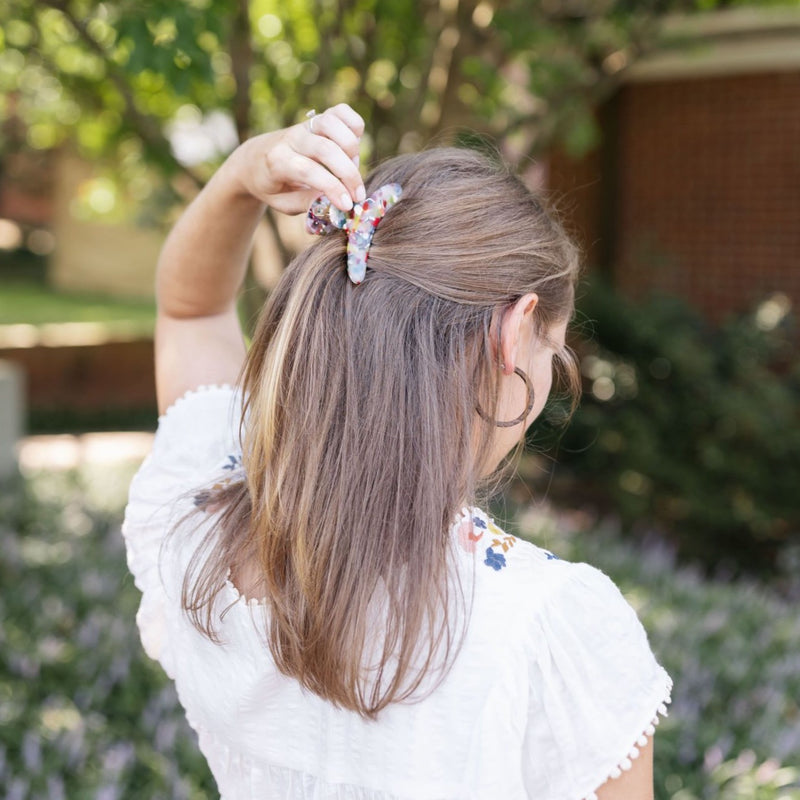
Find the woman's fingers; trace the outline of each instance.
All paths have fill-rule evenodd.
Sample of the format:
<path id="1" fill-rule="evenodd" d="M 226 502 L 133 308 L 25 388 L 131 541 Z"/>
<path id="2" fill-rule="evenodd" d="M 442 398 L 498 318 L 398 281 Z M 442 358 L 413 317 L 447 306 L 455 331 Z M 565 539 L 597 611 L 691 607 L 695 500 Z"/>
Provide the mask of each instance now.
<path id="1" fill-rule="evenodd" d="M 309 124 L 309 130 L 315 135 L 326 137 L 339 145 L 352 161 L 359 153 L 360 139 L 348 125 L 337 116 L 329 111 L 313 117 L 313 127 Z"/>
<path id="2" fill-rule="evenodd" d="M 312 198 L 316 194 L 325 193 L 334 205 L 344 211 L 350 210 L 355 202 L 362 202 L 365 197 L 364 183 L 358 169 L 359 136 L 363 135 L 364 125 L 362 118 L 347 105 L 341 104 L 313 117 L 313 126 L 306 122 L 281 130 L 255 137 L 240 147 L 242 155 L 238 159 L 241 183 L 252 194 L 273 207 L 291 214 L 298 202 L 298 190 Z"/>
<path id="3" fill-rule="evenodd" d="M 351 156 L 334 141 L 325 137 L 309 133 L 309 140 L 303 142 L 298 151 L 306 154 L 325 167 L 343 183 L 353 202 L 359 202 L 365 198 L 363 180 L 358 169 L 355 165 Z"/>
<path id="4" fill-rule="evenodd" d="M 291 184 L 311 187 L 315 193 L 323 193 L 339 208 L 344 211 L 351 210 L 353 203 L 351 188 L 339 177 L 343 169 L 346 164 L 350 170 L 357 171 L 352 163 L 340 149 L 336 148 L 339 154 L 331 160 L 336 162 L 334 169 L 328 164 L 299 152 L 290 157 L 285 165 L 287 176 L 291 175 Z M 351 176 L 350 185 L 355 183 Z M 331 142 L 330 147 L 336 147 Z"/>
<path id="5" fill-rule="evenodd" d="M 341 103 L 327 110 L 324 114 L 329 114 L 341 120 L 354 134 L 358 139 L 363 135 L 365 128 L 365 122 L 361 116 L 347 104 Z"/>
<path id="6" fill-rule="evenodd" d="M 342 210 L 349 210 L 354 202 L 361 202 L 365 197 L 363 180 L 354 160 L 358 153 L 358 138 L 352 129 L 338 115 L 328 111 L 313 118 L 313 132 L 307 122 L 288 129 L 287 144 L 297 153 L 310 159 L 326 168 L 339 181 L 335 194 L 331 194 L 328 188 L 332 183 L 329 177 L 324 183 L 311 183 L 307 173 L 308 165 L 292 160 L 291 165 L 300 172 L 293 175 L 293 182 L 301 182 L 326 193 L 334 204 Z M 314 176 L 321 176 L 320 171 L 314 170 Z"/>
<path id="7" fill-rule="evenodd" d="M 358 171 L 360 139 L 364 131 L 364 119 L 348 105 L 343 103 L 327 109 L 305 125 L 311 135 L 323 140 L 327 139 L 336 144 L 348 157 L 355 169 L 343 164 L 337 157 L 336 151 L 318 141 L 312 143 L 312 156 L 337 174 L 347 187 L 354 202 L 360 202 L 365 198 L 365 192 L 361 176 Z"/>
<path id="8" fill-rule="evenodd" d="M 272 200 L 271 207 L 280 212 L 289 215 L 294 215 L 304 213 L 308 210 L 310 202 L 314 199 L 315 193 L 307 188 L 304 188 L 282 193 Z"/>

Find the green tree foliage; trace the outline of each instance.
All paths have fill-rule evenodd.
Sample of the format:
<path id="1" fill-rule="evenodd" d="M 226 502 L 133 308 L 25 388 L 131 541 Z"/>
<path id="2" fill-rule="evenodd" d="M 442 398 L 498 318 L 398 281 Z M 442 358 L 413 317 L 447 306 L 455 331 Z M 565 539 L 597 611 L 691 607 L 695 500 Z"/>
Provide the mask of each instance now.
<path id="1" fill-rule="evenodd" d="M 0 112 L 5 119 L 3 148 L 6 152 L 16 144 L 46 150 L 72 138 L 86 157 L 112 165 L 124 184 L 136 186 L 143 165 L 155 166 L 159 175 L 173 179 L 172 189 L 188 194 L 207 179 L 215 163 L 187 166 L 176 161 L 167 132 L 171 123 L 222 111 L 234 120 L 238 137 L 296 122 L 309 107 L 322 108 L 340 101 L 349 102 L 369 120 L 364 157 L 368 163 L 435 138 L 446 140 L 461 129 L 500 140 L 508 157 L 524 160 L 558 137 L 576 154 L 593 145 L 598 135 L 590 110 L 594 102 L 614 87 L 624 69 L 656 43 L 655 22 L 667 10 L 709 7 L 709 2 L 548 1 L 499 3 L 494 0 L 248 0 L 147 0 L 41 0 L 7 0 L 0 8 Z M 142 181 L 138 199 L 152 200 Z"/>

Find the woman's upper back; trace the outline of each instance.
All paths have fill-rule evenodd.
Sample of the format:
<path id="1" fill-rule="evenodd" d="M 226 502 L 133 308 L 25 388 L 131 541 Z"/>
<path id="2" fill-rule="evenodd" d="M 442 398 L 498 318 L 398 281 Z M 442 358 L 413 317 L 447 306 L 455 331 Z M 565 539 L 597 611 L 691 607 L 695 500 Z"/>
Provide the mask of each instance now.
<path id="1" fill-rule="evenodd" d="M 264 638 L 264 606 L 243 598 L 229 581 L 219 599 L 219 645 L 195 629 L 181 607 L 181 585 L 188 561 L 212 514 L 190 514 L 168 538 L 167 531 L 203 502 L 202 488 L 241 478 L 238 429 L 242 397 L 230 387 L 206 387 L 183 396 L 160 420 L 153 451 L 133 481 L 124 527 L 130 569 L 143 596 L 137 619 L 145 648 L 175 681 L 179 694 L 224 798 L 523 798 L 580 800 L 630 763 L 669 697 L 672 681 L 654 659 L 639 619 L 608 577 L 588 565 L 564 562 L 546 551 L 504 533 L 480 509 L 465 509 L 451 528 L 470 616 L 461 649 L 440 685 L 417 702 L 389 705 L 374 722 L 321 699 L 277 671 Z"/>

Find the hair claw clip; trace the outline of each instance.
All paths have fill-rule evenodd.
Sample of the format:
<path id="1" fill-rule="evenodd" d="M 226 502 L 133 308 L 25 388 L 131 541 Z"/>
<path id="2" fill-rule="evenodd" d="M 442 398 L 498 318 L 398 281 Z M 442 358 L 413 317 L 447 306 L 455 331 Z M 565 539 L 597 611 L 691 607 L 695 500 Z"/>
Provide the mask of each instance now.
<path id="1" fill-rule="evenodd" d="M 361 203 L 356 203 L 349 212 L 344 212 L 332 205 L 330 201 L 325 195 L 321 195 L 312 202 L 307 213 L 306 229 L 309 233 L 321 235 L 332 233 L 338 230 L 344 230 L 347 234 L 347 272 L 352 283 L 357 285 L 363 281 L 370 247 L 375 230 L 388 209 L 392 207 L 402 196 L 402 187 L 395 182 L 382 186 Z"/>

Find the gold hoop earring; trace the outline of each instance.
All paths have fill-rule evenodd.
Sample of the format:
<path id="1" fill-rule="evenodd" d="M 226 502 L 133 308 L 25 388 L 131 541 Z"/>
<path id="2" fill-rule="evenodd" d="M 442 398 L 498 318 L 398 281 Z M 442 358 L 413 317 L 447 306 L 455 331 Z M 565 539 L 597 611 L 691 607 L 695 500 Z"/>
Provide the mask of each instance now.
<path id="1" fill-rule="evenodd" d="M 498 427 L 513 427 L 525 421 L 533 408 L 534 402 L 534 393 L 533 386 L 527 374 L 520 367 L 515 367 L 514 372 L 525 382 L 527 393 L 527 400 L 525 409 L 518 417 L 510 421 L 499 421 L 491 419 L 478 405 L 477 412 L 482 418 Z"/>

